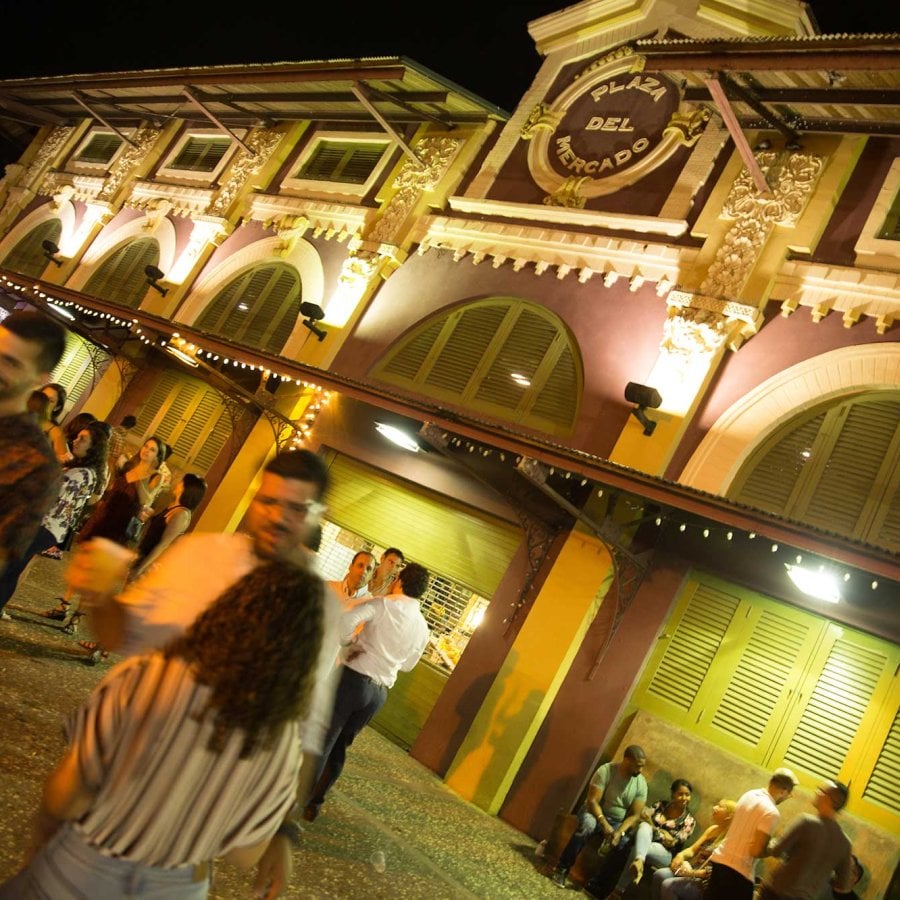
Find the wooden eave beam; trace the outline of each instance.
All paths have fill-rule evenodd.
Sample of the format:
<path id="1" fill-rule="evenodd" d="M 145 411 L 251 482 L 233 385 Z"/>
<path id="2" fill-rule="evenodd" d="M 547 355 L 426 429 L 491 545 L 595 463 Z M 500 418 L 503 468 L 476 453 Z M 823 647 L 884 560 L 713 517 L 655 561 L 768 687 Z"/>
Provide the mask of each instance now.
<path id="1" fill-rule="evenodd" d="M 190 86 L 183 86 L 183 92 L 186 97 L 196 104 L 203 114 L 221 130 L 239 144 L 246 153 L 251 156 L 255 155 L 253 150 L 233 131 L 206 108 L 202 102 L 196 97 Z"/>
<path id="2" fill-rule="evenodd" d="M 754 93 L 724 73 L 716 73 L 717 80 L 721 83 L 727 94 L 751 107 L 756 112 L 767 122 L 791 141 L 796 139 L 796 132 L 790 127 L 776 114 L 768 109 L 757 97 Z"/>
<path id="3" fill-rule="evenodd" d="M 77 91 L 73 93 L 73 99 L 93 118 L 112 131 L 121 139 L 132 147 L 139 146 L 125 134 L 94 110 L 91 107 L 81 95 Z"/>
<path id="4" fill-rule="evenodd" d="M 769 194 L 771 190 L 745 137 L 739 121 L 731 107 L 722 85 L 716 77 L 711 77 L 706 80 L 706 84 L 711 94 L 744 163 L 751 175 L 758 191 L 763 194 Z"/>
<path id="5" fill-rule="evenodd" d="M 419 168 L 424 168 L 424 163 L 398 132 L 394 129 L 368 99 L 365 92 L 365 85 L 361 83 L 352 85 L 352 90 L 362 105 L 369 111 L 372 116 L 397 143 L 406 156 L 410 158 Z"/>
<path id="6" fill-rule="evenodd" d="M 758 48 L 748 49 L 736 48 L 717 52 L 706 50 L 659 50 L 637 48 L 646 58 L 642 70 L 649 72 L 693 72 L 716 71 L 742 72 L 755 71 L 900 71 L 900 45 L 886 49 L 876 47 L 826 50 L 805 48 L 788 50 L 774 48 L 767 52 Z"/>
<path id="7" fill-rule="evenodd" d="M 900 107 L 900 90 L 805 88 L 771 88 L 754 86 L 753 94 L 762 103 L 800 104 L 817 105 L 876 107 Z M 703 102 L 711 99 L 707 88 L 691 86 L 684 89 L 684 100 L 694 102 Z"/>
<path id="8" fill-rule="evenodd" d="M 67 118 L 60 115 L 43 107 L 34 107 L 0 92 L 0 105 L 11 113 L 23 117 L 25 123 L 38 127 L 45 125 L 67 125 Z"/>

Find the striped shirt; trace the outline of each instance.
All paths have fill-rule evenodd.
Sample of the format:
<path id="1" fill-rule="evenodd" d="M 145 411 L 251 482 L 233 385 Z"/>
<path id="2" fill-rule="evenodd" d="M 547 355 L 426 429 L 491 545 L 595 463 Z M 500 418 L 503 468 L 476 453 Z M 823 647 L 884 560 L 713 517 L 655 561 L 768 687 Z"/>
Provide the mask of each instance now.
<path id="1" fill-rule="evenodd" d="M 297 722 L 288 723 L 270 747 L 257 746 L 251 757 L 240 759 L 243 731 L 233 730 L 220 754 L 207 749 L 216 711 L 206 708 L 212 691 L 194 680 L 191 667 L 180 658 L 168 659 L 158 652 L 131 658 L 112 669 L 68 722 L 67 732 L 84 786 L 95 794 L 90 810 L 74 825 L 86 842 L 105 855 L 165 868 L 194 864 L 217 857 L 234 848 L 248 847 L 270 839 L 294 802 L 301 755 Z"/>

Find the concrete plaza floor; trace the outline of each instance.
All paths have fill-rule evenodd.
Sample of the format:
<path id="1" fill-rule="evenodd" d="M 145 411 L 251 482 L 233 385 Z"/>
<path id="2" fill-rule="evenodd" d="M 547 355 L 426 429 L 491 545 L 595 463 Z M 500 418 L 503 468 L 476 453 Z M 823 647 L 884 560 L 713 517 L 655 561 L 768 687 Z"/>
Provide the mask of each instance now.
<path id="1" fill-rule="evenodd" d="M 294 855 L 295 874 L 290 890 L 282 896 L 298 898 L 391 898 L 395 900 L 436 900 L 565 897 L 545 876 L 532 839 L 457 797 L 432 773 L 372 729 L 365 729 L 350 751 L 345 770 L 317 821 L 307 826 L 301 847 Z M 52 605 L 61 588 L 64 563 L 37 558 L 8 609 L 14 620 L 0 622 L 0 792 L 3 814 L 0 818 L 0 883 L 14 873 L 19 866 L 43 780 L 63 750 L 61 722 L 116 660 L 89 667 L 75 641 L 90 636 L 84 633 L 72 637 L 34 614 Z M 226 900 L 252 897 L 250 877 L 222 864 L 216 869 L 211 897 Z M 371 862 L 376 852 L 384 853 L 385 867 L 382 873 Z"/>

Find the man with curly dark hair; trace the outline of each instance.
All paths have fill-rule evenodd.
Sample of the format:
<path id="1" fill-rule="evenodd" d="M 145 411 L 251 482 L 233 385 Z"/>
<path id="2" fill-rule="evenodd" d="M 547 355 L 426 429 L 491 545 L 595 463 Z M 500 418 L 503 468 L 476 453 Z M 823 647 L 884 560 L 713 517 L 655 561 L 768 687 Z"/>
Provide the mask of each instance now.
<path id="1" fill-rule="evenodd" d="M 313 690 L 323 631 L 322 582 L 314 573 L 281 561 L 267 561 L 239 579 L 181 635 L 164 648 L 132 657 L 113 668 L 69 722 L 69 742 L 64 758 L 46 782 L 25 869 L 0 888 L 0 898 L 49 897 L 61 900 L 89 897 L 153 896 L 184 900 L 207 898 L 210 860 L 219 857 L 246 869 L 256 863 L 269 845 L 294 801 L 300 763 L 300 723 Z"/>
<path id="2" fill-rule="evenodd" d="M 278 453 L 265 466 L 259 486 L 248 510 L 244 534 L 193 533 L 184 535 L 162 554 L 154 567 L 122 590 L 128 569 L 127 564 L 114 570 L 119 583 L 101 583 L 111 568 L 101 546 L 86 544 L 73 560 L 67 575 L 69 584 L 83 594 L 96 638 L 106 647 L 129 655 L 164 646 L 184 632 L 197 617 L 259 563 L 282 562 L 308 568 L 313 557 L 307 547 L 325 508 L 322 501 L 328 481 L 326 465 L 318 455 L 306 450 L 290 450 Z M 324 591 L 322 604 L 326 635 L 318 658 L 313 699 L 301 730 L 304 760 L 297 789 L 298 801 L 305 803 L 324 743 L 334 694 L 335 655 L 339 642 L 340 604 L 332 591 Z M 260 863 L 256 887 L 260 896 L 277 897 L 291 876 L 292 865 L 290 851 L 297 838 L 297 828 L 287 821 Z M 250 621 L 243 623 L 249 631 L 257 626 Z"/>
<path id="3" fill-rule="evenodd" d="M 423 566 L 413 563 L 401 570 L 388 595 L 361 602 L 342 615 L 341 641 L 348 645 L 337 688 L 331 722 L 324 743 L 314 788 L 304 812 L 306 821 L 315 820 L 329 790 L 342 772 L 348 748 L 356 736 L 382 707 L 400 671 L 411 671 L 420 659 L 429 639 L 428 625 L 421 612 L 419 600 L 428 586 L 429 574 Z"/>

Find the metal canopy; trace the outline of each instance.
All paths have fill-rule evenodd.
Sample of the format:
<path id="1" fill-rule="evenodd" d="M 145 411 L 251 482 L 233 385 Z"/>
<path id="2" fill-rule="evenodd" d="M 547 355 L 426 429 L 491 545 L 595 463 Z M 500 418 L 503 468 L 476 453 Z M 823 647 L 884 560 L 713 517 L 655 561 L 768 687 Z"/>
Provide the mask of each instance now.
<path id="1" fill-rule="evenodd" d="M 75 125 L 89 114 L 108 127 L 127 130 L 148 121 L 158 126 L 175 117 L 191 126 L 208 126 L 213 119 L 224 129 L 248 128 L 304 120 L 345 124 L 383 122 L 396 129 L 433 121 L 449 128 L 509 117 L 505 111 L 404 57 L 218 66 L 60 76 L 30 77 L 0 80 L 0 129 L 20 139 L 22 126 Z"/>
<path id="2" fill-rule="evenodd" d="M 104 315 L 118 317 L 135 323 L 154 344 L 177 330 L 181 337 L 201 345 L 208 351 L 297 379 L 307 381 L 401 415 L 431 423 L 462 438 L 482 443 L 512 456 L 519 456 L 570 474 L 575 485 L 582 479 L 635 495 L 659 506 L 728 526 L 753 531 L 772 540 L 843 562 L 886 579 L 897 579 L 896 555 L 890 551 L 766 512 L 612 462 L 494 421 L 486 421 L 418 396 L 403 395 L 378 383 L 357 381 L 341 375 L 238 344 L 221 337 L 135 309 L 126 308 L 63 286 L 42 282 L 0 268 L 0 293 L 11 303 L 26 301 L 58 317 L 52 301 L 70 302 Z M 94 331 L 91 325 L 105 326 L 102 321 L 62 321 L 65 326 L 114 353 L 119 349 Z M 229 391 L 227 384 L 234 381 L 219 374 L 217 387 L 243 401 L 247 399 L 247 390 Z M 194 370 L 199 377 L 210 374 Z"/>
<path id="3" fill-rule="evenodd" d="M 664 73 L 683 86 L 685 99 L 695 102 L 714 102 L 709 82 L 721 83 L 741 130 L 779 130 L 791 141 L 799 133 L 826 133 L 900 135 L 900 34 L 892 34 L 707 40 L 681 39 L 650 39 L 636 41 L 635 50 L 647 59 L 643 71 Z"/>

